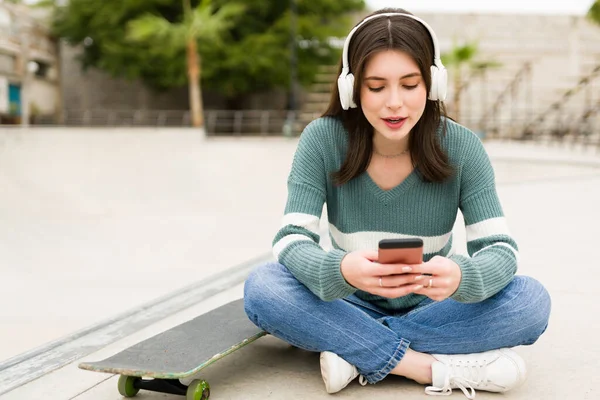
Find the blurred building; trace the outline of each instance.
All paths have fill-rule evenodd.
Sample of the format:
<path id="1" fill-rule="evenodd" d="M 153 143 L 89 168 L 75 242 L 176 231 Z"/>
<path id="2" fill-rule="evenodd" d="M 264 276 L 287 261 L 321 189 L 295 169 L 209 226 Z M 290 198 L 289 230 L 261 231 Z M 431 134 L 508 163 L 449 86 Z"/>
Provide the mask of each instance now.
<path id="1" fill-rule="evenodd" d="M 0 3 L 0 123 L 21 123 L 23 118 L 29 116 L 29 121 L 35 122 L 35 118 L 53 116 L 59 115 L 61 106 L 56 44 L 43 24 L 33 17 L 35 11 L 25 6 L 6 3 Z"/>
<path id="2" fill-rule="evenodd" d="M 474 61 L 498 63 L 495 67 L 477 71 L 467 65 L 463 66 L 461 83 L 456 81 L 456 70 L 450 70 L 449 93 L 446 103 L 451 115 L 481 135 L 523 137 L 532 127 L 539 131 L 562 133 L 586 125 L 594 125 L 600 115 L 600 28 L 586 20 L 585 16 L 475 13 L 419 13 L 437 32 L 442 54 L 451 51 L 454 46 L 476 42 L 478 50 Z M 152 92 L 140 82 L 115 79 L 96 69 L 82 71 L 76 58 L 81 50 L 61 44 L 65 124 L 70 125 L 189 125 L 187 87 L 160 93 Z M 203 93 L 208 134 L 281 134 L 287 117 L 286 104 L 286 89 L 267 93 L 257 93 L 244 99 L 241 110 L 231 110 L 217 93 Z M 324 65 L 319 68 L 315 84 L 299 91 L 300 111 L 295 128 L 296 133 L 326 109 L 331 89 L 337 78 L 337 65 Z M 360 20 L 364 16 L 356 14 L 353 19 Z M 337 38 L 338 45 L 343 44 L 343 38 Z"/>
<path id="3" fill-rule="evenodd" d="M 520 137 L 530 128 L 539 133 L 552 131 L 563 134 L 570 130 L 577 130 L 579 125 L 585 122 L 585 115 L 591 111 L 600 116 L 598 107 L 600 98 L 600 26 L 591 23 L 585 16 L 573 15 L 537 15 L 517 14 L 466 13 L 456 15 L 422 14 L 437 32 L 443 52 L 460 43 L 476 43 L 478 47 L 477 61 L 497 61 L 498 66 L 480 71 L 465 66 L 460 88 L 451 79 L 448 105 L 451 110 L 456 108 L 454 93 L 460 92 L 461 121 L 477 131 L 493 135 Z"/>
<path id="4" fill-rule="evenodd" d="M 521 137 L 542 132 L 546 134 L 564 135 L 584 129 L 588 135 L 590 126 L 595 127 L 594 134 L 600 135 L 600 27 L 592 23 L 584 16 L 480 13 L 415 13 L 430 24 L 438 38 L 442 54 L 449 52 L 456 46 L 475 43 L 478 49 L 473 60 L 482 63 L 495 61 L 496 67 L 478 70 L 466 64 L 462 66 L 460 83 L 456 81 L 457 72 L 449 66 L 449 93 L 445 103 L 454 118 L 460 108 L 459 121 L 483 136 Z M 300 118 L 303 124 L 318 116 L 326 107 L 329 100 L 331 85 L 336 80 L 337 68 L 325 65 L 318 77 L 320 81 L 309 92 Z"/>
<path id="5" fill-rule="evenodd" d="M 600 28 L 582 16 L 474 13 L 416 13 L 429 23 L 437 33 L 442 53 L 449 52 L 454 46 L 476 42 L 478 49 L 475 62 L 497 62 L 495 67 L 479 71 L 464 65 L 460 83 L 455 79 L 456 71 L 450 70 L 449 93 L 446 103 L 451 115 L 481 135 L 523 137 L 533 129 L 562 135 L 569 131 L 600 127 Z M 34 115 L 60 115 L 60 122 L 68 125 L 129 126 L 189 126 L 189 114 L 187 86 L 160 92 L 153 91 L 141 82 L 114 78 L 94 67 L 83 71 L 77 58 L 83 48 L 55 42 L 33 14 L 38 11 L 15 5 L 0 3 L 0 117 L 5 121 L 18 119 L 23 113 L 23 104 L 29 99 L 29 112 Z M 217 93 L 203 92 L 207 130 L 211 134 L 280 134 L 287 118 L 286 103 L 287 92 L 285 88 L 267 93 L 256 93 L 245 98 L 240 110 L 232 110 L 224 97 Z M 337 65 L 323 65 L 319 70 L 315 84 L 299 91 L 300 111 L 295 128 L 297 132 L 326 109 L 337 73 Z M 33 122 L 52 123 L 56 121 L 47 117 Z M 331 38 L 341 46 L 344 38 Z M 359 20 L 364 16 L 356 14 L 353 19 Z"/>

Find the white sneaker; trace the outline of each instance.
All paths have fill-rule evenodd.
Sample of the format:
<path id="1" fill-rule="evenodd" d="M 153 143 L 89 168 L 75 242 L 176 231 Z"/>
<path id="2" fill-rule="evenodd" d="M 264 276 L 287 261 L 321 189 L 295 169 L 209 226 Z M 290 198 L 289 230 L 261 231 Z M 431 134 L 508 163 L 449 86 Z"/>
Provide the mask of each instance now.
<path id="1" fill-rule="evenodd" d="M 359 375 L 357 368 L 344 360 L 342 358 L 331 352 L 322 352 L 320 355 L 320 365 L 322 377 L 326 388 L 327 393 L 334 393 L 338 392 L 344 388 Z M 366 379 L 362 376 L 360 376 L 359 381 L 362 386 L 366 385 L 367 383 Z"/>
<path id="2" fill-rule="evenodd" d="M 432 355 L 437 359 L 432 366 L 432 385 L 425 389 L 426 393 L 432 395 L 450 395 L 453 388 L 460 388 L 468 399 L 474 399 L 476 394 L 474 389 L 492 392 L 505 392 L 521 385 L 526 379 L 527 372 L 524 360 L 512 350 L 506 348 L 487 352 L 472 354 L 444 355 Z"/>

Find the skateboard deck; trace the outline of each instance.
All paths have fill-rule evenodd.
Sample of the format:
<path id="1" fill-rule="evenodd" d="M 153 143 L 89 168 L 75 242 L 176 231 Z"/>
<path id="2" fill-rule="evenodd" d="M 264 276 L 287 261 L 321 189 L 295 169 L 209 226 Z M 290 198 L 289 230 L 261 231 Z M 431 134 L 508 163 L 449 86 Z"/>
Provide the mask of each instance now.
<path id="1" fill-rule="evenodd" d="M 186 395 L 188 400 L 207 399 L 210 394 L 208 383 L 200 380 L 195 380 L 188 386 L 180 384 L 179 379 L 196 375 L 199 371 L 226 356 L 265 335 L 264 331 L 254 325 L 248 318 L 243 309 L 243 298 L 229 303 L 132 346 L 104 360 L 79 364 L 79 368 L 92 371 L 117 374 L 121 375 L 119 382 L 119 392 L 126 397 L 133 397 L 141 389 L 173 394 Z"/>

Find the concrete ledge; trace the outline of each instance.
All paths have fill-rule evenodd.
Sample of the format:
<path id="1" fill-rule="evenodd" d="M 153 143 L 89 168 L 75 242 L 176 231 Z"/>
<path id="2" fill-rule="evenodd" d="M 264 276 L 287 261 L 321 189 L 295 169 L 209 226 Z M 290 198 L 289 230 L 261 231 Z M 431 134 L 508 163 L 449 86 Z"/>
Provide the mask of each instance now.
<path id="1" fill-rule="evenodd" d="M 206 299 L 243 282 L 251 270 L 258 265 L 270 260 L 272 256 L 268 254 L 203 280 L 134 309 L 63 338 L 9 359 L 0 364 L 0 395 L 74 361 L 165 318 L 188 308 Z"/>

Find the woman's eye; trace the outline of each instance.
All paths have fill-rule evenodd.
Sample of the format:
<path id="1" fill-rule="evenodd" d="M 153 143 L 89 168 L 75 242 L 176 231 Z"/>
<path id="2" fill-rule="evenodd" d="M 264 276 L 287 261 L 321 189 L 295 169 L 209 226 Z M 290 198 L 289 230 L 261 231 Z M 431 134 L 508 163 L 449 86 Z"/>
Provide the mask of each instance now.
<path id="1" fill-rule="evenodd" d="M 414 84 L 416 85 L 404 85 L 404 88 L 408 90 L 413 90 L 417 88 L 418 86 L 418 84 Z"/>
<path id="2" fill-rule="evenodd" d="M 369 87 L 369 90 L 373 92 L 379 92 L 384 89 L 382 88 L 384 87 L 379 87 L 375 88 Z"/>

